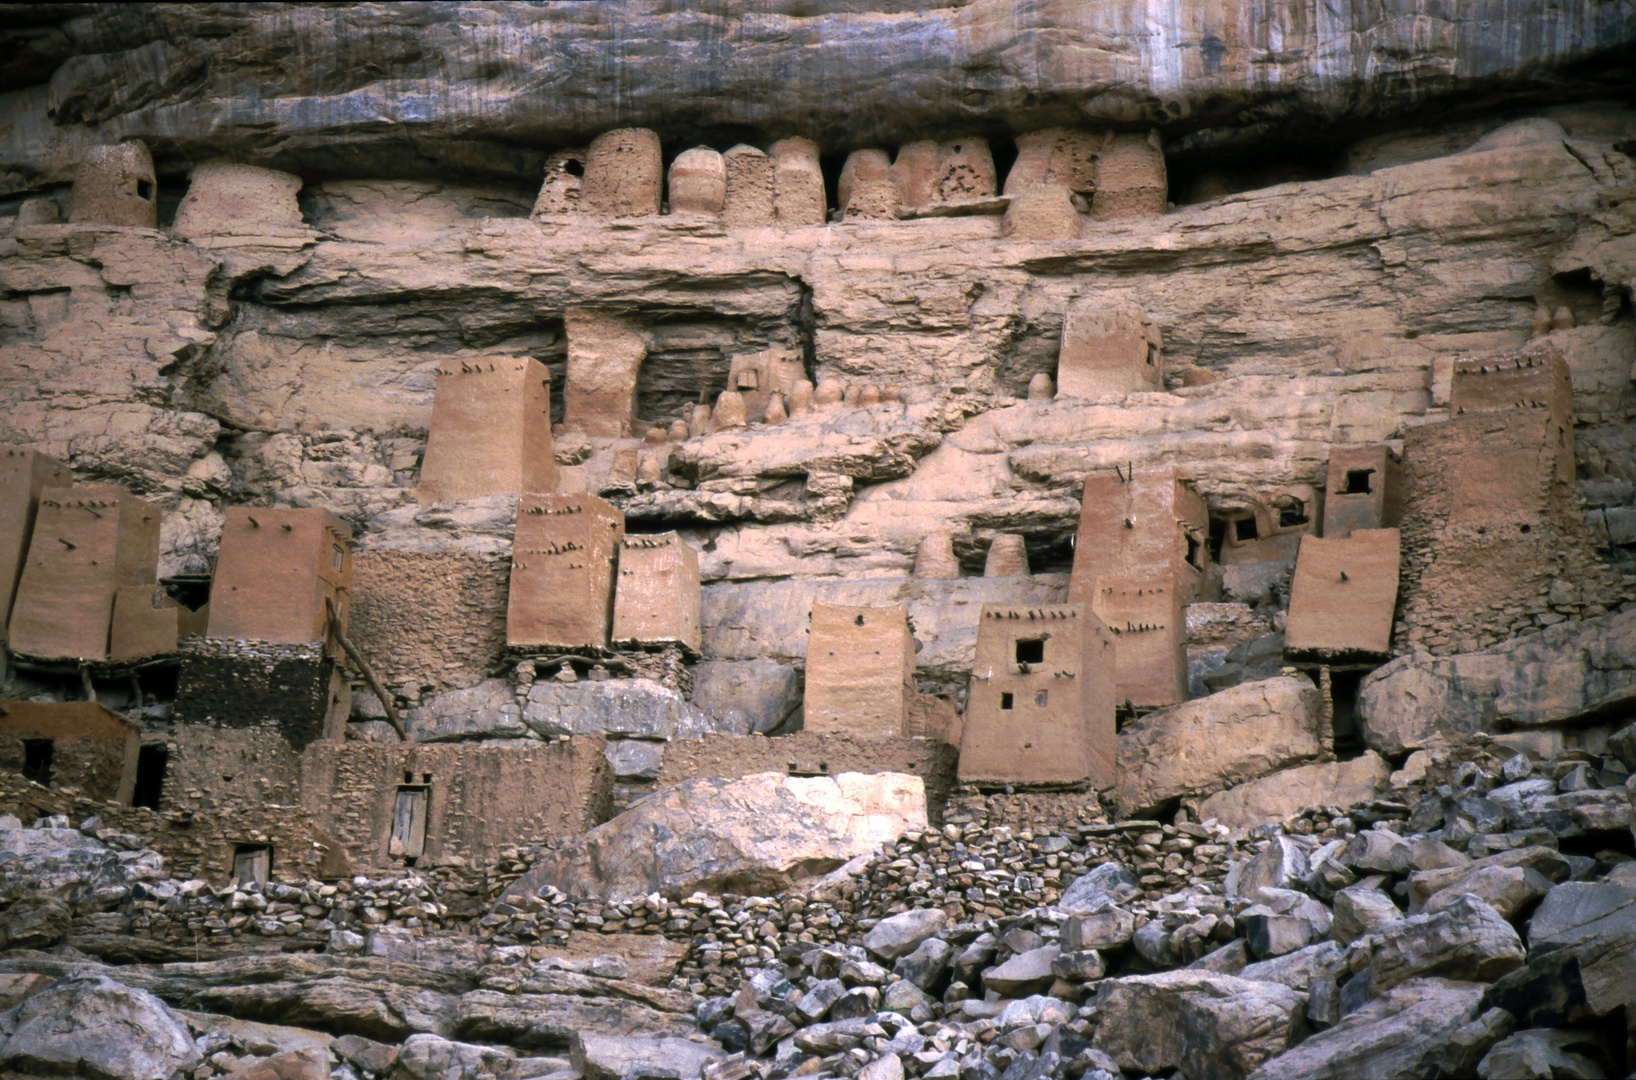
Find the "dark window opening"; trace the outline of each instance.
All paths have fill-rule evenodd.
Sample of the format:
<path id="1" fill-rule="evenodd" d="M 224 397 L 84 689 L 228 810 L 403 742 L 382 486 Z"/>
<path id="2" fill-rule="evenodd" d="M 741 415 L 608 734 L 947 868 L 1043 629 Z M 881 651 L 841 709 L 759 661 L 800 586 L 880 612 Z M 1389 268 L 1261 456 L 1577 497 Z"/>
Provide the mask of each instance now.
<path id="1" fill-rule="evenodd" d="M 1338 494 L 1369 494 L 1372 490 L 1371 476 L 1375 470 L 1371 469 L 1348 470 L 1345 475 L 1344 483 Z"/>
<path id="2" fill-rule="evenodd" d="M 1184 533 L 1186 544 L 1186 562 L 1197 570 L 1203 570 L 1200 555 L 1201 546 L 1199 540 L 1191 533 Z"/>
<path id="3" fill-rule="evenodd" d="M 272 849 L 270 845 L 245 844 L 235 844 L 233 860 L 233 879 L 237 885 L 267 882 L 270 878 L 270 868 L 272 856 Z"/>
<path id="4" fill-rule="evenodd" d="M 1520 525 L 1520 533 L 1527 534 L 1531 532 L 1531 525 L 1527 524 Z"/>
<path id="5" fill-rule="evenodd" d="M 585 174 L 585 168 L 584 163 L 577 159 L 573 158 L 567 158 L 563 164 L 563 171 L 569 175 L 582 178 Z"/>
<path id="6" fill-rule="evenodd" d="M 23 778 L 49 787 L 54 753 L 54 742 L 48 739 L 28 739 L 23 741 L 24 755 Z"/>
<path id="7" fill-rule="evenodd" d="M 146 743 L 139 747 L 135 783 L 133 788 L 132 805 L 156 810 L 160 808 L 165 774 L 168 766 L 168 748 L 160 743 Z"/>
<path id="8" fill-rule="evenodd" d="M 152 182 L 138 179 L 136 186 L 138 196 L 145 201 L 152 201 L 154 197 L 154 188 Z"/>
<path id="9" fill-rule="evenodd" d="M 1048 690 L 1042 689 L 1036 692 L 1035 702 L 1037 706 L 1044 706 L 1047 704 Z"/>
<path id="10" fill-rule="evenodd" d="M 1012 710 L 1014 706 L 1014 697 L 1012 693 L 1006 692 L 1002 692 L 1000 696 L 1000 708 L 1003 710 Z"/>
<path id="11" fill-rule="evenodd" d="M 1235 539 L 1239 541 L 1246 541 L 1258 539 L 1258 531 L 1256 519 L 1251 517 L 1237 519 L 1233 522 Z"/>
<path id="12" fill-rule="evenodd" d="M 1337 754 L 1350 758 L 1362 752 L 1364 748 L 1357 710 L 1358 693 L 1361 683 L 1367 672 L 1359 671 L 1332 672 L 1330 689 L 1332 708 L 1332 721 L 1333 741 Z"/>
<path id="13" fill-rule="evenodd" d="M 409 866 L 424 854 L 427 811 L 429 799 L 429 788 L 422 786 L 403 786 L 396 791 L 388 850 L 389 857 L 404 859 Z"/>
<path id="14" fill-rule="evenodd" d="M 1284 528 L 1296 527 L 1307 524 L 1309 520 L 1303 504 L 1298 501 L 1281 507 L 1279 513 L 1279 527 Z"/>
<path id="15" fill-rule="evenodd" d="M 1015 642 L 1015 658 L 1018 663 L 1038 664 L 1044 662 L 1045 639 L 1023 639 Z"/>

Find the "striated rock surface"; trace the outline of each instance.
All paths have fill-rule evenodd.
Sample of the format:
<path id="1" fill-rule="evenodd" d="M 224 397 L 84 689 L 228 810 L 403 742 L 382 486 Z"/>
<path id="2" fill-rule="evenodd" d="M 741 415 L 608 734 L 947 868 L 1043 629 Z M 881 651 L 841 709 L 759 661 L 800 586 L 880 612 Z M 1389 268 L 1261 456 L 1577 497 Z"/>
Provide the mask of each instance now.
<path id="1" fill-rule="evenodd" d="M 1434 739 L 1455 740 L 1478 731 L 1496 732 L 1534 726 L 1590 721 L 1604 715 L 1617 715 L 1636 701 L 1636 610 L 1628 610 L 1570 623 L 1560 623 L 1535 635 L 1514 640 L 1480 652 L 1441 657 L 1418 653 L 1396 659 L 1368 676 L 1359 691 L 1359 711 L 1364 737 L 1372 748 L 1391 756 L 1424 746 Z"/>
<path id="2" fill-rule="evenodd" d="M 1342 9 L 1317 18 L 1297 4 L 1268 0 L 1228 11 L 1194 3 L 1151 13 L 1135 4 L 1066 6 L 1041 0 L 910 6 L 887 2 L 811 6 L 780 2 L 750 12 L 680 9 L 645 0 L 606 14 L 569 3 L 513 8 L 450 1 L 400 11 L 208 4 L 136 9 L 48 9 L 26 17 L 3 87 L 13 100 L 4 164 L 16 187 L 64 178 L 83 145 L 134 136 L 162 143 L 183 161 L 227 154 L 298 172 L 346 155 L 417 175 L 539 176 L 547 145 L 579 145 L 606 129 L 635 125 L 656 128 L 669 140 L 690 140 L 723 126 L 804 135 L 853 147 L 906 142 L 961 117 L 968 126 L 1032 129 L 1095 121 L 1173 129 L 1173 140 L 1203 147 L 1242 144 L 1266 133 L 1377 119 L 1547 88 L 1568 97 L 1619 83 L 1601 64 L 1636 33 L 1636 13 L 1626 4 L 1569 3 L 1556 17 L 1554 33 L 1493 34 L 1489 28 L 1536 20 L 1534 9 L 1506 0 L 1488 0 L 1475 8 L 1411 15 L 1372 8 Z M 246 97 L 239 88 L 252 73 L 262 92 Z"/>

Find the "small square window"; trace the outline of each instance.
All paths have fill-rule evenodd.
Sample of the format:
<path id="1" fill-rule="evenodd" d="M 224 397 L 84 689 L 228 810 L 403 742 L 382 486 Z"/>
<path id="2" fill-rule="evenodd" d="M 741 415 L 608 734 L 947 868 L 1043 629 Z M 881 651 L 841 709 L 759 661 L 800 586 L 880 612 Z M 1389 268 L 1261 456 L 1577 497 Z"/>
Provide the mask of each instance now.
<path id="1" fill-rule="evenodd" d="M 1363 469 L 1361 470 L 1347 470 L 1345 477 L 1344 484 L 1339 493 L 1348 495 L 1357 494 L 1369 494 L 1372 490 L 1371 476 L 1375 470 L 1371 469 Z"/>
<path id="2" fill-rule="evenodd" d="M 138 197 L 146 201 L 153 201 L 153 185 L 150 181 L 144 180 L 138 180 L 136 184 L 137 192 Z"/>
<path id="3" fill-rule="evenodd" d="M 1239 541 L 1245 541 L 1257 539 L 1259 534 L 1255 517 L 1237 518 L 1234 522 L 1235 538 Z"/>
<path id="4" fill-rule="evenodd" d="M 1036 706 L 1045 706 L 1047 702 L 1048 693 L 1046 689 L 1041 689 L 1036 692 L 1035 699 Z"/>
<path id="5" fill-rule="evenodd" d="M 236 884 L 264 883 L 269 880 L 272 849 L 269 845 L 236 844 L 233 861 L 233 876 Z"/>
<path id="6" fill-rule="evenodd" d="M 345 553 L 343 548 L 338 545 L 332 546 L 332 566 L 335 571 L 341 571 L 344 566 Z"/>
<path id="7" fill-rule="evenodd" d="M 1000 696 L 1000 708 L 1003 710 L 1012 710 L 1014 706 L 1014 697 L 1012 693 L 1006 692 L 1002 692 Z"/>
<path id="8" fill-rule="evenodd" d="M 1038 664 L 1044 662 L 1045 640 L 1041 639 L 1023 639 L 1015 642 L 1015 658 L 1017 663 Z"/>

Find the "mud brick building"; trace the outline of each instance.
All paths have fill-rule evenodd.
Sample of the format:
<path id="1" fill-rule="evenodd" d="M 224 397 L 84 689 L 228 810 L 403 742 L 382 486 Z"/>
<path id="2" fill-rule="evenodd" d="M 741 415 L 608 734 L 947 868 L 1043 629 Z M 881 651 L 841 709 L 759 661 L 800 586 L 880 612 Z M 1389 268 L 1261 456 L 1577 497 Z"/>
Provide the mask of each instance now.
<path id="1" fill-rule="evenodd" d="M 443 362 L 439 367 L 430 429 L 416 496 L 423 502 L 440 502 L 494 494 L 555 491 L 559 480 L 551 429 L 551 386 L 549 369 L 532 358 L 507 356 Z"/>
<path id="2" fill-rule="evenodd" d="M 507 610 L 507 644 L 513 647 L 555 649 L 603 649 L 608 646 L 613 609 L 615 564 L 624 530 L 624 513 L 592 494 L 524 495 L 519 499 Z"/>
<path id="3" fill-rule="evenodd" d="M 323 509 L 228 508 L 212 590 L 208 637 L 226 640 L 249 640 L 292 645 L 326 641 L 331 606 L 341 629 L 345 630 L 350 601 L 351 559 L 351 530 L 341 519 Z"/>
<path id="4" fill-rule="evenodd" d="M 1107 304 L 1090 297 L 1071 302 L 1064 315 L 1056 381 L 1058 397 L 1094 399 L 1102 396 L 1163 388 L 1161 331 L 1134 308 Z"/>
<path id="5" fill-rule="evenodd" d="M 1389 654 L 1399 578 L 1400 537 L 1397 529 L 1357 529 L 1343 537 L 1303 537 L 1292 581 L 1286 628 L 1286 651 L 1293 655 L 1380 657 Z"/>
<path id="6" fill-rule="evenodd" d="M 1114 784 L 1117 755 L 1115 724 L 1115 639 L 1084 603 L 1023 608 L 1000 605 L 983 605 L 960 751 L 959 776 L 962 782 L 1042 784 L 1087 783 L 1103 788 Z"/>
<path id="7" fill-rule="evenodd" d="M 116 593 L 125 587 L 155 588 L 161 514 L 157 507 L 114 486 L 77 485 L 43 489 L 28 552 L 9 623 L 11 649 L 38 658 L 107 660 Z"/>
<path id="8" fill-rule="evenodd" d="M 809 631 L 804 699 L 805 730 L 817 732 L 848 732 L 857 736 L 894 737 L 902 734 L 909 700 L 914 694 L 915 643 L 909 625 L 906 607 L 860 607 L 814 603 Z"/>
<path id="9" fill-rule="evenodd" d="M 32 532 L 40 498 L 46 487 L 69 487 L 73 482 L 72 474 L 66 465 L 34 450 L 17 447 L 0 447 L 0 624 L 9 618 Z"/>
<path id="10" fill-rule="evenodd" d="M 43 786 L 74 787 L 89 797 L 130 805 L 135 788 L 141 739 L 141 727 L 95 702 L 63 702 L 45 703 L 0 701 L 0 770 L 15 772 Z"/>
<path id="11" fill-rule="evenodd" d="M 1395 528 L 1401 523 L 1403 511 L 1403 482 L 1401 457 L 1384 444 L 1362 446 L 1337 446 L 1330 449 L 1323 507 L 1322 536 L 1327 539 L 1345 538 L 1355 530 Z"/>
<path id="12" fill-rule="evenodd" d="M 626 535 L 620 541 L 612 637 L 615 645 L 651 645 L 680 644 L 696 656 L 701 644 L 701 594 L 697 552 L 674 532 L 654 535 Z"/>

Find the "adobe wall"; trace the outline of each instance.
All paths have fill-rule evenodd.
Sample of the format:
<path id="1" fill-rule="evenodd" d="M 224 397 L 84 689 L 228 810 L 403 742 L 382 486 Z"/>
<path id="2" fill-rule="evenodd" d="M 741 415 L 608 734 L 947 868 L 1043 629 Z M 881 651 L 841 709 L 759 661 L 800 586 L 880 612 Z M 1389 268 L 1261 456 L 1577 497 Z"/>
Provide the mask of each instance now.
<path id="1" fill-rule="evenodd" d="M 778 140 L 769 148 L 768 155 L 773 163 L 774 197 L 774 216 L 778 225 L 787 228 L 824 225 L 827 217 L 827 202 L 824 180 L 819 164 L 819 147 L 813 140 L 800 137 L 792 137 Z"/>
<path id="2" fill-rule="evenodd" d="M 900 147 L 892 168 L 892 176 L 896 180 L 902 205 L 910 207 L 925 207 L 990 198 L 996 193 L 996 171 L 986 139 L 974 136 L 939 142 L 925 140 L 908 143 Z"/>
<path id="3" fill-rule="evenodd" d="M 771 349 L 736 355 L 730 359 L 727 386 L 743 398 L 746 421 L 754 424 L 763 420 L 771 394 L 775 392 L 782 394 L 787 401 L 798 383 L 806 377 L 800 354 L 794 350 Z"/>
<path id="4" fill-rule="evenodd" d="M 1624 587 L 1617 574 L 1598 559 L 1578 507 L 1576 488 L 1557 479 L 1556 457 L 1560 432 L 1548 409 L 1532 408 L 1504 412 L 1476 413 L 1410 429 L 1405 438 L 1404 465 L 1405 509 L 1402 527 L 1401 617 L 1394 642 L 1395 651 L 1422 650 L 1438 655 L 1475 651 L 1532 629 L 1620 603 Z"/>
<path id="5" fill-rule="evenodd" d="M 505 648 L 509 559 L 455 550 L 425 552 L 366 549 L 354 553 L 350 637 L 384 684 L 412 699 L 426 693 L 472 686 L 491 674 Z"/>
<path id="6" fill-rule="evenodd" d="M 551 429 L 551 375 L 545 365 L 529 357 L 507 356 L 445 361 L 438 367 L 431 422 L 416 495 L 423 504 L 498 494 L 556 491 L 559 475 Z"/>
<path id="7" fill-rule="evenodd" d="M 669 208 L 672 214 L 702 214 L 713 217 L 720 217 L 724 206 L 726 193 L 726 170 L 722 154 L 708 147 L 700 146 L 682 152 L 672 162 L 668 175 Z"/>
<path id="8" fill-rule="evenodd" d="M 1057 185 L 1036 185 L 1021 188 L 1011 195 L 1001 223 L 1001 238 L 1018 241 L 1037 241 L 1052 242 L 1074 240 L 1081 235 L 1081 219 L 1068 190 Z"/>
<path id="9" fill-rule="evenodd" d="M 631 436 L 637 376 L 646 354 L 646 339 L 634 321 L 609 314 L 576 308 L 564 313 L 568 344 L 564 399 L 564 430 L 593 436 L 622 438 Z"/>
<path id="10" fill-rule="evenodd" d="M 507 604 L 507 644 L 522 647 L 606 649 L 611 627 L 617 550 L 624 533 L 624 513 L 591 494 L 526 495 L 519 498 Z"/>
<path id="11" fill-rule="evenodd" d="M 1086 476 L 1068 595 L 1068 602 L 1090 602 L 1098 577 L 1154 578 L 1173 581 L 1183 605 L 1202 599 L 1209 570 L 1207 507 L 1191 481 L 1178 477 L 1173 469 L 1153 469 L 1122 475 L 1101 470 Z"/>
<path id="12" fill-rule="evenodd" d="M 913 693 L 915 645 L 908 624 L 906 607 L 860 607 L 814 604 L 811 613 L 806 661 L 804 719 L 807 731 L 840 732 L 876 738 L 896 737 L 902 733 L 908 694 Z"/>
<path id="13" fill-rule="evenodd" d="M 612 637 L 614 644 L 658 645 L 673 642 L 683 644 L 696 655 L 701 646 L 701 594 L 697 552 L 674 532 L 653 535 L 623 536 L 619 549 Z"/>
<path id="14" fill-rule="evenodd" d="M 579 206 L 583 212 L 600 217 L 653 216 L 659 214 L 661 207 L 663 172 L 660 139 L 654 131 L 640 128 L 624 128 L 605 132 L 592 141 L 586 154 Z"/>
<path id="15" fill-rule="evenodd" d="M 580 212 L 586 161 L 589 153 L 588 148 L 571 148 L 553 153 L 546 159 L 542 184 L 530 215 L 533 218 L 558 214 L 575 213 Z"/>
<path id="16" fill-rule="evenodd" d="M 776 219 L 776 193 L 775 162 L 758 148 L 740 143 L 724 153 L 725 191 L 722 221 L 725 225 L 740 227 L 770 227 Z"/>
<path id="17" fill-rule="evenodd" d="M 708 734 L 699 739 L 674 739 L 667 743 L 656 783 L 658 789 L 702 778 L 735 778 L 768 771 L 805 775 L 833 775 L 844 772 L 878 773 L 898 772 L 922 776 L 926 788 L 929 820 L 940 825 L 944 805 L 956 788 L 957 748 L 939 740 L 902 737 L 867 737 L 849 733 L 806 730 L 783 736 Z"/>
<path id="18" fill-rule="evenodd" d="M 155 606 L 153 585 L 125 587 L 116 591 L 110 627 L 108 658 L 115 662 L 142 659 L 176 652 L 180 627 L 179 609 L 175 604 Z"/>
<path id="19" fill-rule="evenodd" d="M 960 747 L 959 776 L 962 783 L 1089 783 L 1110 788 L 1116 781 L 1115 681 L 1115 648 L 1113 638 L 1084 604 L 1029 607 L 983 605 Z"/>
<path id="20" fill-rule="evenodd" d="M 1356 529 L 1396 528 L 1401 522 L 1403 510 L 1402 460 L 1388 445 L 1378 444 L 1365 446 L 1333 446 L 1329 454 L 1323 509 L 1322 537 L 1343 539 Z"/>
<path id="21" fill-rule="evenodd" d="M 304 182 L 299 176 L 271 169 L 239 164 L 229 161 L 204 162 L 193 170 L 188 190 L 177 209 L 172 230 L 176 236 L 199 240 L 217 236 L 252 235 L 269 230 L 298 230 L 306 227 L 296 198 Z"/>
<path id="22" fill-rule="evenodd" d="M 1089 601 L 1090 608 L 1113 636 L 1115 647 L 1115 690 L 1117 701 L 1142 709 L 1162 707 L 1187 700 L 1185 604 L 1177 588 L 1163 577 L 1100 577 Z"/>
<path id="23" fill-rule="evenodd" d="M 9 701 L 0 703 L 0 771 L 22 773 L 25 763 L 25 740 L 49 740 L 53 743 L 49 779 L 50 786 L 76 789 L 89 798 L 129 805 L 134 787 L 140 727 L 94 702 L 36 703 Z"/>
<path id="24" fill-rule="evenodd" d="M 219 554 L 212 584 L 208 638 L 294 645 L 326 640 L 328 623 L 326 600 L 334 605 L 343 634 L 346 630 L 350 600 L 351 554 L 351 527 L 327 510 L 260 507 L 228 507 L 225 514 Z"/>
<path id="25" fill-rule="evenodd" d="M 1102 134 L 1068 128 L 1052 128 L 1019 134 L 1016 139 L 1017 156 L 1006 176 L 1004 194 L 1015 195 L 1026 187 L 1043 185 L 1063 188 L 1075 193 L 1090 195 L 1096 191 L 1097 159 L 1105 138 Z"/>
<path id="26" fill-rule="evenodd" d="M 31 542 L 9 625 L 12 649 L 35 657 L 98 660 L 106 659 L 115 594 L 121 587 L 155 584 L 161 515 L 157 507 L 113 486 L 80 485 L 43 490 Z"/>
<path id="27" fill-rule="evenodd" d="M 53 458 L 29 449 L 8 446 L 0 449 L 0 636 L 3 636 L 3 625 L 9 618 L 33 528 L 40 496 L 46 487 L 68 487 L 74 480 L 67 466 Z"/>
<path id="28" fill-rule="evenodd" d="M 109 146 L 95 146 L 87 148 L 76 170 L 70 198 L 69 222 L 155 229 L 158 223 L 157 186 L 153 160 L 147 146 L 135 140 Z"/>
<path id="29" fill-rule="evenodd" d="M 277 734 L 297 751 L 316 739 L 341 737 L 350 713 L 351 693 L 343 668 L 318 645 L 283 645 L 234 642 L 205 638 L 188 640 L 183 647 L 174 710 L 176 722 L 232 729 L 260 729 Z"/>
<path id="30" fill-rule="evenodd" d="M 838 205 L 845 221 L 866 220 L 895 220 L 895 213 L 900 203 L 898 185 L 892 177 L 890 158 L 884 150 L 862 149 L 849 153 L 838 179 L 837 191 Z"/>
<path id="31" fill-rule="evenodd" d="M 1134 308 L 1108 304 L 1093 298 L 1080 298 L 1069 305 L 1064 315 L 1056 377 L 1058 398 L 1096 399 L 1104 395 L 1163 389 L 1162 366 L 1162 337 L 1159 329 Z"/>
<path id="32" fill-rule="evenodd" d="M 1152 132 L 1146 135 L 1117 134 L 1110 137 L 1098 154 L 1096 192 L 1092 204 L 1092 218 L 1100 221 L 1163 216 L 1166 209 L 1168 184 L 1165 161 L 1158 133 Z"/>
<path id="33" fill-rule="evenodd" d="M 0 770 L 0 813 L 14 814 L 27 826 L 42 817 L 61 814 L 77 825 L 92 814 L 102 818 L 104 827 L 141 836 L 145 845 L 163 856 L 166 874 L 178 878 L 199 877 L 218 887 L 232 880 L 234 848 L 241 843 L 272 846 L 271 878 L 288 881 L 351 876 L 352 871 L 335 841 L 324 834 L 298 806 L 273 804 L 249 804 L 235 808 L 229 816 L 193 813 L 189 811 L 161 812 L 113 804 L 62 788 L 44 788 Z"/>
<path id="34" fill-rule="evenodd" d="M 312 744 L 301 756 L 301 805 L 319 826 L 340 841 L 354 866 L 382 868 L 401 864 L 387 854 L 396 795 L 401 784 L 430 789 L 423 860 L 430 862 L 452 857 L 491 860 L 502 848 L 574 836 L 606 820 L 611 810 L 612 777 L 601 735 L 524 746 L 481 744 L 382 744 L 328 741 Z"/>
<path id="35" fill-rule="evenodd" d="M 245 810 L 270 804 L 293 807 L 301 805 L 299 752 L 274 728 L 241 728 L 178 722 L 167 742 L 168 755 L 159 808 L 165 812 L 192 812 L 196 814 L 214 814 L 231 819 Z"/>
<path id="36" fill-rule="evenodd" d="M 1553 344 L 1541 343 L 1510 352 L 1455 359 L 1451 375 L 1449 409 L 1453 417 L 1474 413 L 1500 412 L 1523 409 L 1544 410 L 1549 414 L 1555 435 L 1554 446 L 1558 479 L 1571 484 L 1575 477 L 1573 441 L 1574 415 L 1570 372 L 1558 349 Z"/>
<path id="37" fill-rule="evenodd" d="M 1401 537 L 1398 529 L 1357 529 L 1345 537 L 1303 538 L 1292 581 L 1286 626 L 1286 650 L 1292 653 L 1312 653 L 1331 656 L 1350 653 L 1389 654 L 1398 588 Z"/>

